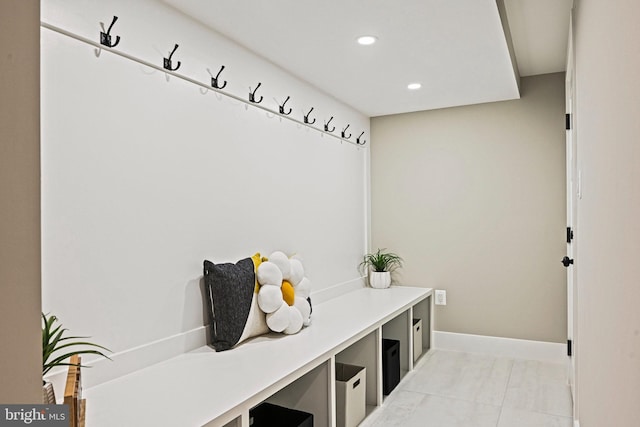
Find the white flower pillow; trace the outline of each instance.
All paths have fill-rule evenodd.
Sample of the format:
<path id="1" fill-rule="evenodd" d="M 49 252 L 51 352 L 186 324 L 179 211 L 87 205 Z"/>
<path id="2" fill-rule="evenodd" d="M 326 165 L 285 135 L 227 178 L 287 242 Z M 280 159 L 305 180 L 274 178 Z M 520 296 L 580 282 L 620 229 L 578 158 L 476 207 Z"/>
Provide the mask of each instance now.
<path id="1" fill-rule="evenodd" d="M 282 252 L 276 251 L 267 258 L 263 259 L 257 270 L 257 279 L 260 286 L 258 294 L 258 304 L 260 309 L 266 313 L 266 324 L 273 332 L 282 332 L 286 334 L 294 334 L 310 324 L 311 308 L 310 300 L 311 282 L 304 274 L 304 269 L 300 258 L 295 256 L 290 258 Z"/>

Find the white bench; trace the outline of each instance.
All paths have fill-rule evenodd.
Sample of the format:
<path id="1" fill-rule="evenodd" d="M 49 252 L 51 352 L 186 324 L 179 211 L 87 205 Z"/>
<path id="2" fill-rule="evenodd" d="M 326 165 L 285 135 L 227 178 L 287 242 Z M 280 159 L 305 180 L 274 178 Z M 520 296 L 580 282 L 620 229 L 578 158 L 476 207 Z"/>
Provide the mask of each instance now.
<path id="1" fill-rule="evenodd" d="M 365 288 L 355 290 L 314 306 L 311 326 L 292 336 L 272 334 L 254 338 L 231 350 L 218 353 L 206 346 L 88 389 L 83 393 L 87 400 L 87 425 L 93 427 L 159 426 L 178 427 L 204 426 L 249 427 L 249 409 L 265 401 L 313 413 L 316 427 L 335 427 L 335 361 L 367 367 L 366 390 L 368 413 L 382 403 L 382 337 L 399 340 L 402 376 L 413 368 L 413 348 L 412 317 L 423 318 L 422 339 L 425 351 L 431 343 L 431 289 L 412 287 L 393 287 L 385 290 Z"/>

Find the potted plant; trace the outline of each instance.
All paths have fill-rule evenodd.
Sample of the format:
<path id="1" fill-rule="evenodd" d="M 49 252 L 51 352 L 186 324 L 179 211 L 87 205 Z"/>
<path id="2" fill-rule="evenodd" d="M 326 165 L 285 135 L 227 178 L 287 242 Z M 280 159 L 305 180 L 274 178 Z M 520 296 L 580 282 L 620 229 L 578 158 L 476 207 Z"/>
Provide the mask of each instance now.
<path id="1" fill-rule="evenodd" d="M 87 354 L 95 354 L 110 359 L 100 350 L 111 351 L 103 346 L 84 341 L 78 341 L 89 337 L 64 336 L 64 332 L 69 331 L 60 324 L 56 325 L 58 318 L 53 315 L 46 315 L 42 313 L 43 324 L 42 329 L 43 396 L 44 403 L 49 404 L 55 404 L 55 397 L 52 384 L 44 380 L 44 376 L 53 368 L 59 366 L 75 366 L 86 367 L 83 365 L 69 363 L 67 359 L 74 355 Z"/>
<path id="2" fill-rule="evenodd" d="M 389 287 L 391 283 L 391 272 L 402 266 L 403 259 L 396 254 L 391 252 L 386 252 L 386 249 L 378 249 L 375 253 L 371 253 L 364 255 L 363 260 L 359 266 L 362 272 L 368 272 L 369 279 L 369 283 L 371 287 L 380 289 Z"/>

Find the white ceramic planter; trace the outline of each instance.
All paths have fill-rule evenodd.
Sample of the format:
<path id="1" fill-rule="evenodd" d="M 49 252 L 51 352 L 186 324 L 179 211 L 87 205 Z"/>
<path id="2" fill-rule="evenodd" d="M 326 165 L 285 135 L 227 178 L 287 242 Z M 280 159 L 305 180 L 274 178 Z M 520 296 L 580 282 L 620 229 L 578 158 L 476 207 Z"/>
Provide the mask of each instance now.
<path id="1" fill-rule="evenodd" d="M 391 283 L 391 272 L 381 272 L 369 271 L 369 283 L 372 288 L 381 289 L 388 288 Z"/>

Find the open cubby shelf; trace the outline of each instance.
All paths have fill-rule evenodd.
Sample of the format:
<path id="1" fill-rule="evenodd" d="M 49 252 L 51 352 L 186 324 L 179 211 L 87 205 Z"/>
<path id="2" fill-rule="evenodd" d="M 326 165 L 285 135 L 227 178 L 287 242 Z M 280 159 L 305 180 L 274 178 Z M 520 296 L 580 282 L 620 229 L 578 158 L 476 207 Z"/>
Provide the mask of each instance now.
<path id="1" fill-rule="evenodd" d="M 415 317 L 422 319 L 422 354 L 431 347 L 431 289 L 414 287 L 392 287 L 384 290 L 365 288 L 355 290 L 314 306 L 311 326 L 292 336 L 271 334 L 254 338 L 229 351 L 217 353 L 209 347 L 203 347 L 86 390 L 85 395 L 90 402 L 87 415 L 88 424 L 96 427 L 153 425 L 158 426 L 172 426 L 249 427 L 249 411 L 264 401 L 314 414 L 314 427 L 336 427 L 335 362 L 366 367 L 366 402 L 368 414 L 383 403 L 382 372 L 382 340 L 388 338 L 400 341 L 401 377 L 414 368 L 412 322 Z"/>

